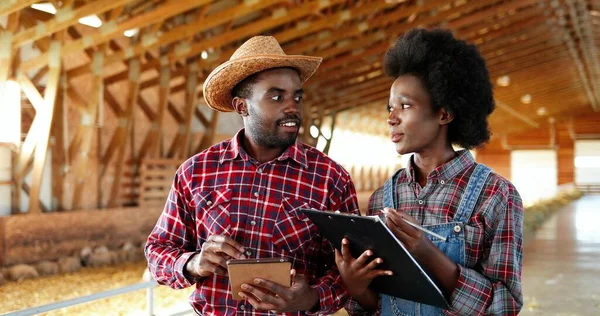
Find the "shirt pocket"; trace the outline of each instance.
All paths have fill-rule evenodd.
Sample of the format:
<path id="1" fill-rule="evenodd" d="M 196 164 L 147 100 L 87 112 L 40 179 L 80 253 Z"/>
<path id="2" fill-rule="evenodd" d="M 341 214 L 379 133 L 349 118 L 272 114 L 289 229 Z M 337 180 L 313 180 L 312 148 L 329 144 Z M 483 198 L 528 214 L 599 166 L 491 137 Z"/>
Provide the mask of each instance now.
<path id="1" fill-rule="evenodd" d="M 230 211 L 231 205 L 231 189 L 225 189 L 208 191 L 193 195 L 196 206 L 196 218 L 200 219 L 200 224 L 204 227 L 198 231 L 206 233 L 206 238 L 211 235 L 222 235 L 231 236 L 232 232 L 232 224 Z"/>
<path id="2" fill-rule="evenodd" d="M 484 258 L 484 256 L 489 256 L 489 245 L 486 245 L 485 235 L 485 231 L 482 227 L 469 224 L 465 224 L 464 227 L 465 251 L 465 266 L 470 268 L 474 266 Z M 488 252 L 483 250 L 488 247 Z"/>
<path id="3" fill-rule="evenodd" d="M 282 250 L 286 251 L 291 255 L 303 254 L 308 250 L 310 243 L 316 234 L 316 228 L 306 215 L 299 211 L 302 208 L 310 208 L 306 202 L 290 198 L 284 198 L 278 212 L 274 227 L 273 238 L 273 243 L 276 250 Z"/>

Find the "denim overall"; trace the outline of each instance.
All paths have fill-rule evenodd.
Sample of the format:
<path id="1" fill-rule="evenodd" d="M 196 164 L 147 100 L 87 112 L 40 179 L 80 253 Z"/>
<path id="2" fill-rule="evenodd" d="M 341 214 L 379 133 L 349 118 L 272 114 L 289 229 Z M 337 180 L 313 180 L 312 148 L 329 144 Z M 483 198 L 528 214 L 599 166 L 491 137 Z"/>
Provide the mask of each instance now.
<path id="1" fill-rule="evenodd" d="M 470 218 L 482 189 L 491 171 L 487 166 L 477 164 L 464 192 L 458 209 L 452 222 L 437 225 L 423 226 L 428 229 L 447 238 L 446 242 L 440 240 L 427 234 L 426 235 L 431 241 L 455 263 L 464 266 L 465 262 L 465 251 L 464 226 Z M 443 311 L 441 308 L 402 299 L 381 294 L 381 300 L 382 315 L 421 315 L 425 316 L 438 315 L 443 315 Z M 397 209 L 398 203 L 396 199 L 396 193 L 397 181 L 400 169 L 392 178 L 388 179 L 384 185 L 384 206 Z"/>

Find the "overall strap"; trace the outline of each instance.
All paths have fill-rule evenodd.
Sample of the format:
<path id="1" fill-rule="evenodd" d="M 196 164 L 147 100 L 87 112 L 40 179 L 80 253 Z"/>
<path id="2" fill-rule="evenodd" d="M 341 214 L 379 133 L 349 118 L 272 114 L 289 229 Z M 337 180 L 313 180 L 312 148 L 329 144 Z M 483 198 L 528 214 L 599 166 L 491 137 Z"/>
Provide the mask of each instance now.
<path id="1" fill-rule="evenodd" d="M 403 168 L 396 171 L 393 176 L 388 179 L 384 184 L 384 207 L 389 207 L 395 209 L 397 208 L 397 202 L 396 194 L 397 182 L 400 174 L 404 168 Z"/>
<path id="2" fill-rule="evenodd" d="M 462 196 L 462 198 L 455 216 L 455 221 L 460 222 L 466 222 L 471 216 L 474 210 L 477 201 L 485 183 L 488 177 L 492 170 L 488 167 L 484 165 L 480 164 L 476 164 L 475 170 L 473 172 L 469 180 L 465 191 Z"/>

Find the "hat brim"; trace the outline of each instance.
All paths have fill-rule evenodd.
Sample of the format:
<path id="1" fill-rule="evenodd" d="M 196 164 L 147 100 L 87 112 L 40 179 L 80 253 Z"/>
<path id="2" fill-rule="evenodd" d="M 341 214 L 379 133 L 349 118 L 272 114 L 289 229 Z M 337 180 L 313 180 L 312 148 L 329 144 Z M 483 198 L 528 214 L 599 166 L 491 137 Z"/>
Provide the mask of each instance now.
<path id="1" fill-rule="evenodd" d="M 229 112 L 234 111 L 232 104 L 232 89 L 240 82 L 249 76 L 268 69 L 288 67 L 298 70 L 302 84 L 315 73 L 322 60 L 320 57 L 293 55 L 255 55 L 250 57 L 231 60 L 222 64 L 211 72 L 205 81 L 203 87 L 203 95 L 208 106 L 215 110 L 223 112 Z"/>

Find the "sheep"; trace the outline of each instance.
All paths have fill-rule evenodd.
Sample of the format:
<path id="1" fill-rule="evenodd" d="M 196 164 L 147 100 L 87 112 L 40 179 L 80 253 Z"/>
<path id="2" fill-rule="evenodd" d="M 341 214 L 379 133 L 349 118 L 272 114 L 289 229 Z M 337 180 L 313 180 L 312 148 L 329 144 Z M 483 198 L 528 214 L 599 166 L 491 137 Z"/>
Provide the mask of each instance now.
<path id="1" fill-rule="evenodd" d="M 20 281 L 31 278 L 35 278 L 39 276 L 37 270 L 33 267 L 29 265 L 23 264 L 18 264 L 14 266 L 13 266 L 8 269 L 8 275 L 10 280 L 16 281 Z"/>
<path id="2" fill-rule="evenodd" d="M 59 271 L 62 273 L 71 273 L 79 271 L 82 267 L 81 263 L 81 259 L 77 256 L 71 256 L 67 257 L 63 257 L 58 260 Z"/>
<path id="3" fill-rule="evenodd" d="M 134 244 L 130 242 L 126 242 L 119 251 L 119 255 L 122 260 L 122 261 L 131 262 L 135 262 L 140 260 L 144 258 L 143 253 L 144 252 L 137 248 Z"/>
<path id="4" fill-rule="evenodd" d="M 108 265 L 110 265 L 113 257 L 105 246 L 101 246 L 92 250 L 88 250 L 89 247 L 82 249 L 82 261 L 84 266 L 94 267 L 98 267 Z"/>
<path id="5" fill-rule="evenodd" d="M 45 260 L 35 263 L 35 267 L 38 272 L 39 276 L 44 276 L 57 274 L 59 270 L 59 266 L 56 262 Z"/>

